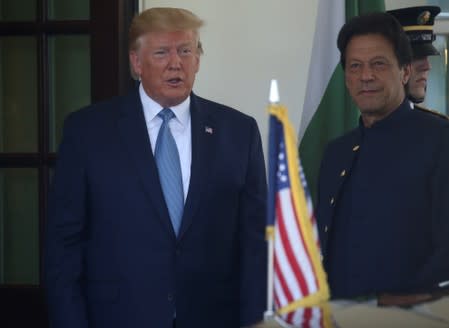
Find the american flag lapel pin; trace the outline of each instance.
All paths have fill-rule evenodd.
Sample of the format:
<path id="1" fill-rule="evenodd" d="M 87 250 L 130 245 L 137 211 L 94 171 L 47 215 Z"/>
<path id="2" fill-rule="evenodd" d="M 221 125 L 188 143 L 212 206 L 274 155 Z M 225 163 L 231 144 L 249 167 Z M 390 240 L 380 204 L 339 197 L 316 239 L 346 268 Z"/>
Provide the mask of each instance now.
<path id="1" fill-rule="evenodd" d="M 213 128 L 208 126 L 205 126 L 205 132 L 209 134 L 213 134 Z"/>

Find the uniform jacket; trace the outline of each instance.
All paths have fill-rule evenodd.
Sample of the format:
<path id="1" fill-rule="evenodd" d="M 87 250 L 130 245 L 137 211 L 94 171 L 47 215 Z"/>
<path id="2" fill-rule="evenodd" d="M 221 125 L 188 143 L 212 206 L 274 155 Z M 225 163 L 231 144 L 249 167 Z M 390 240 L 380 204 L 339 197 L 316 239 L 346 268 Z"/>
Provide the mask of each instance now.
<path id="1" fill-rule="evenodd" d="M 69 116 L 65 124 L 63 140 L 59 150 L 53 187 L 51 192 L 45 249 L 45 278 L 51 326 L 64 328 L 77 327 L 126 327 L 171 328 L 175 314 L 178 328 L 225 327 L 239 327 L 262 319 L 265 304 L 266 266 L 266 249 L 264 238 L 266 187 L 264 162 L 260 137 L 255 120 L 231 108 L 191 95 L 192 162 L 190 183 L 179 235 L 176 237 L 170 222 L 151 148 L 138 91 L 129 95 L 90 106 Z"/>
<path id="2" fill-rule="evenodd" d="M 349 297 L 378 292 L 407 292 L 432 289 L 440 282 L 449 280 L 449 121 L 420 110 L 412 110 L 406 100 L 400 107 L 386 118 L 367 129 L 362 126 L 330 143 L 325 151 L 320 171 L 318 193 L 317 216 L 325 266 L 328 271 L 334 251 L 329 247 L 343 247 L 348 252 L 342 256 L 345 262 L 340 264 L 347 270 L 347 277 L 329 277 L 330 281 L 339 286 L 337 294 L 333 293 L 333 297 Z M 332 234 L 339 230 L 339 237 Z"/>

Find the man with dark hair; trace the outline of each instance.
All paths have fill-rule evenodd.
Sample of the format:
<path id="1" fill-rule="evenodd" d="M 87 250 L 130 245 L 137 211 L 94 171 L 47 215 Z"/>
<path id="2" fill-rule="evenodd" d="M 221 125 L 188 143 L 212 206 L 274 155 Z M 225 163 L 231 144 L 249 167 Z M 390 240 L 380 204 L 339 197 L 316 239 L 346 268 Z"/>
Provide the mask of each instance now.
<path id="1" fill-rule="evenodd" d="M 426 112 L 411 110 L 406 94 L 405 87 L 409 79 L 412 55 L 408 38 L 395 18 L 385 13 L 372 13 L 353 18 L 343 26 L 338 37 L 338 47 L 341 53 L 341 63 L 344 69 L 346 86 L 361 114 L 359 126 L 347 134 L 331 142 L 326 149 L 321 166 L 318 189 L 317 217 L 322 245 L 324 265 L 327 271 L 333 299 L 350 298 L 375 298 L 380 305 L 410 305 L 437 298 L 449 279 L 449 172 L 449 122 Z"/>

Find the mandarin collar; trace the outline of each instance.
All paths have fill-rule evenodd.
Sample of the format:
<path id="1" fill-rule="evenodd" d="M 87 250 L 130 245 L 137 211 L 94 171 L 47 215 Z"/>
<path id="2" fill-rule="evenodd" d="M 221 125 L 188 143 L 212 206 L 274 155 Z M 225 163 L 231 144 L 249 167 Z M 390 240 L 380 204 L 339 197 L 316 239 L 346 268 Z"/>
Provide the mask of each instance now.
<path id="1" fill-rule="evenodd" d="M 392 112 L 386 117 L 379 121 L 375 122 L 372 126 L 368 128 L 364 126 L 363 121 L 361 115 L 359 118 L 359 128 L 363 134 L 363 132 L 372 131 L 376 131 L 380 129 L 388 128 L 392 126 L 396 125 L 397 122 L 402 121 L 404 116 L 412 110 L 409 100 L 405 98 L 399 107 Z"/>

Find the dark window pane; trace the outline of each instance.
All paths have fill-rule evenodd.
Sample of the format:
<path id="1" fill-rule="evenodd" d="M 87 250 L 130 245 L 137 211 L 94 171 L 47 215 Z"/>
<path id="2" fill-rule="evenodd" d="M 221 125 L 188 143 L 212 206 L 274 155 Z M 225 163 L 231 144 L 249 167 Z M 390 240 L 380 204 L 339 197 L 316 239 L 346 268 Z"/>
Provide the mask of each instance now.
<path id="1" fill-rule="evenodd" d="M 60 141 L 64 119 L 69 112 L 80 108 L 90 103 L 90 48 L 89 44 L 90 40 L 89 36 L 78 36 L 58 36 L 49 38 L 49 57 L 50 91 L 50 150 L 55 151 Z"/>
<path id="2" fill-rule="evenodd" d="M 90 15 L 89 12 L 89 0 L 63 1 L 61 0 L 48 0 L 48 18 L 51 20 L 88 20 Z"/>
<path id="3" fill-rule="evenodd" d="M 37 0 L 0 0 L 0 21 L 34 21 L 36 18 L 36 6 Z"/>
<path id="4" fill-rule="evenodd" d="M 36 169 L 8 169 L 2 168 L 0 171 L 0 283 L 5 284 L 39 284 L 39 240 L 38 236 L 39 232 L 38 217 L 38 190 L 37 186 L 38 176 Z"/>
<path id="5" fill-rule="evenodd" d="M 0 152 L 37 152 L 37 70 L 36 66 L 37 60 L 36 39 L 32 37 L 0 37 Z"/>

